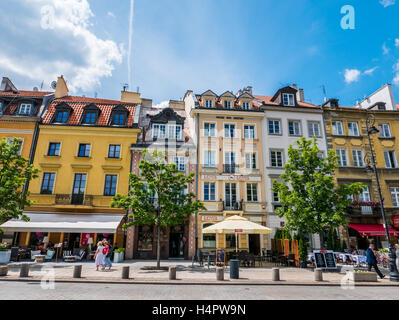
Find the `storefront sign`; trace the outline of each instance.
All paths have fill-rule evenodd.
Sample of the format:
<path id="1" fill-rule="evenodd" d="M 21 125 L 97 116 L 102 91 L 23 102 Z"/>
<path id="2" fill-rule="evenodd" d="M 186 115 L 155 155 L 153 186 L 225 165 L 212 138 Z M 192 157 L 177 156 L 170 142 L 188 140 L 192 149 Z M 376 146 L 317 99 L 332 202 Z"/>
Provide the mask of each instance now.
<path id="1" fill-rule="evenodd" d="M 399 228 L 399 215 L 394 216 L 392 217 L 393 221 L 393 225 L 395 228 Z"/>
<path id="2" fill-rule="evenodd" d="M 333 251 L 327 250 L 315 250 L 314 252 L 313 250 L 315 260 L 316 268 L 325 269 L 335 269 L 337 268 L 335 258 Z"/>
<path id="3" fill-rule="evenodd" d="M 219 221 L 223 220 L 223 217 L 219 216 L 202 216 L 202 221 Z"/>
<path id="4" fill-rule="evenodd" d="M 235 229 L 235 233 L 242 233 L 243 231 L 243 229 Z"/>

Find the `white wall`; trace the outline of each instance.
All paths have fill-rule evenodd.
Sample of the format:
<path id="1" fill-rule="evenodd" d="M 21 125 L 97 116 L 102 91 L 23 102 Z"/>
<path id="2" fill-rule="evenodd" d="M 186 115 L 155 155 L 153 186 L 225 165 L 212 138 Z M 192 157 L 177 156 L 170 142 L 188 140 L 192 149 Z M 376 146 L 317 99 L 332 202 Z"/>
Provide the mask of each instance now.
<path id="1" fill-rule="evenodd" d="M 386 104 L 386 110 L 397 110 L 395 101 L 393 93 L 392 87 L 389 83 L 372 94 L 364 100 L 358 103 L 355 107 L 366 109 L 371 106 L 378 102 L 385 102 Z"/>

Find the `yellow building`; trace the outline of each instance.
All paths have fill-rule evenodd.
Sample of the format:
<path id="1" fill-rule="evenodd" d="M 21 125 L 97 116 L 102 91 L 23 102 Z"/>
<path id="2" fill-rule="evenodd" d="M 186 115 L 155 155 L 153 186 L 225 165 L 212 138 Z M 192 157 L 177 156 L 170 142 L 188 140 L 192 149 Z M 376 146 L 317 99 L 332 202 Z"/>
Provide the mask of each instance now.
<path id="1" fill-rule="evenodd" d="M 399 135 L 399 110 L 385 110 L 383 102 L 367 109 L 340 107 L 337 99 L 330 99 L 323 106 L 328 146 L 329 150 L 334 150 L 338 156 L 339 167 L 336 172 L 336 180 L 338 184 L 360 182 L 366 185 L 364 192 L 356 199 L 348 210 L 350 221 L 349 227 L 340 229 L 341 237 L 350 246 L 361 249 L 366 249 L 371 241 L 377 244 L 379 248 L 387 246 L 379 202 L 378 190 L 374 173 L 366 168 L 371 162 L 369 142 L 367 132 L 366 121 L 368 117 L 375 117 L 374 125 L 380 132 L 371 136 L 372 144 L 376 159 L 376 163 L 388 225 L 395 226 L 394 220 L 399 213 L 399 167 L 397 157 L 399 145 L 395 137 Z M 392 241 L 397 241 L 395 235 L 399 235 L 397 231 L 391 230 Z"/>
<path id="2" fill-rule="evenodd" d="M 264 187 L 261 123 L 264 116 L 263 112 L 253 104 L 253 98 L 250 88 L 235 95 L 229 91 L 219 96 L 210 90 L 195 96 L 191 91 L 187 92 L 184 99 L 186 107 L 186 112 L 189 116 L 191 134 L 197 146 L 197 190 L 198 200 L 204 201 L 207 211 L 199 213 L 197 219 L 196 234 L 198 248 L 204 250 L 225 249 L 232 252 L 235 248 L 235 235 L 202 235 L 202 229 L 208 226 L 221 221 L 228 216 L 237 215 L 243 216 L 254 222 L 266 225 L 266 205 Z M 267 239 L 260 235 L 238 235 L 238 247 L 259 254 L 262 248 L 267 248 Z"/>
<path id="3" fill-rule="evenodd" d="M 35 204 L 24 210 L 32 220 L 26 223 L 14 221 L 5 224 L 5 229 L 19 232 L 16 241 L 19 245 L 37 245 L 47 241 L 53 244 L 62 243 L 64 251 L 86 246 L 103 238 L 107 238 L 119 247 L 124 247 L 124 233 L 121 227 L 126 211 L 119 209 L 110 208 L 112 196 L 117 193 L 126 194 L 128 190 L 128 178 L 131 168 L 131 144 L 136 143 L 140 130 L 137 125 L 136 113 L 139 109 L 141 100 L 139 94 L 123 92 L 121 101 L 69 96 L 65 80 L 61 77 L 58 81 L 54 100 L 50 105 L 39 127 L 39 133 L 33 165 L 41 170 L 40 177 L 32 181 L 29 186 L 30 198 Z"/>

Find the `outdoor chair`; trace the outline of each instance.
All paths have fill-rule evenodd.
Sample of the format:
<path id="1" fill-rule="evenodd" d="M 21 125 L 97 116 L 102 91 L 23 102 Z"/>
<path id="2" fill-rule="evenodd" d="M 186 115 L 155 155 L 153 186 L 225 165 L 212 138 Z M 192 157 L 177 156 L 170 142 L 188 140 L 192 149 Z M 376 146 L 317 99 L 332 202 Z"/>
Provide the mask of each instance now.
<path id="1" fill-rule="evenodd" d="M 81 249 L 78 255 L 75 255 L 75 259 L 81 261 L 84 257 L 86 253 L 84 249 Z"/>
<path id="2" fill-rule="evenodd" d="M 251 254 L 247 254 L 247 263 L 248 267 L 255 267 L 255 263 L 256 259 L 255 260 L 255 255 L 250 253 Z"/>
<path id="3" fill-rule="evenodd" d="M 34 251 L 32 249 L 31 254 L 31 259 L 34 260 L 35 260 L 35 256 L 37 255 L 41 255 L 41 251 L 40 250 Z"/>
<path id="4" fill-rule="evenodd" d="M 287 259 L 287 263 L 289 267 L 291 265 L 296 266 L 295 254 L 289 254 Z"/>
<path id="5" fill-rule="evenodd" d="M 46 255 L 45 260 L 52 260 L 54 256 L 55 252 L 54 250 L 47 250 L 47 254 Z"/>
<path id="6" fill-rule="evenodd" d="M 279 259 L 279 264 L 282 266 L 288 266 L 288 260 L 286 256 L 285 255 L 281 255 Z"/>

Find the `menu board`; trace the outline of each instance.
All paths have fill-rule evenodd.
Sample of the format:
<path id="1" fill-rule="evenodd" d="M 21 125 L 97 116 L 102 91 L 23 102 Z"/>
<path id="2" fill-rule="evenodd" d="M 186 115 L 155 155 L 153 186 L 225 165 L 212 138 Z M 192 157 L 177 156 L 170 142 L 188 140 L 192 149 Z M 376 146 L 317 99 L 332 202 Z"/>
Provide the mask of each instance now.
<path id="1" fill-rule="evenodd" d="M 225 262 L 225 251 L 223 250 L 217 250 L 216 257 L 216 264 L 223 264 L 224 266 Z"/>
<path id="2" fill-rule="evenodd" d="M 312 253 L 314 253 L 316 268 L 325 269 L 335 269 L 337 268 L 335 258 L 333 251 L 327 250 L 317 250 Z"/>

